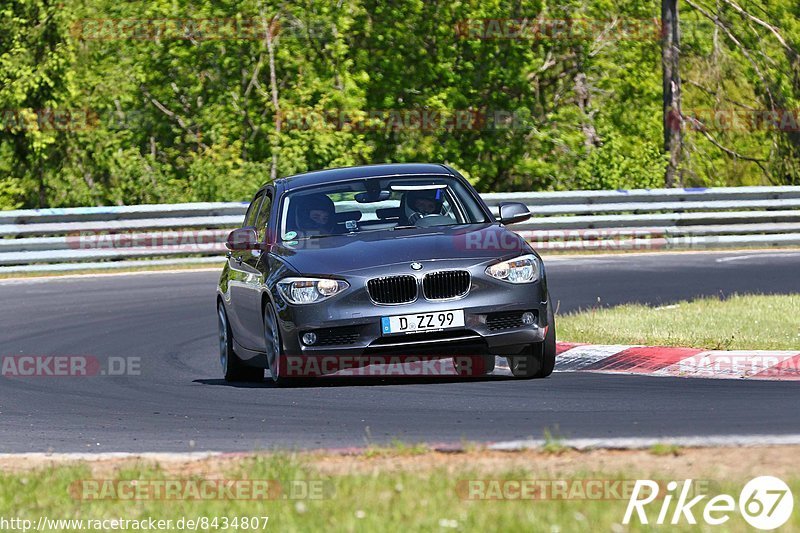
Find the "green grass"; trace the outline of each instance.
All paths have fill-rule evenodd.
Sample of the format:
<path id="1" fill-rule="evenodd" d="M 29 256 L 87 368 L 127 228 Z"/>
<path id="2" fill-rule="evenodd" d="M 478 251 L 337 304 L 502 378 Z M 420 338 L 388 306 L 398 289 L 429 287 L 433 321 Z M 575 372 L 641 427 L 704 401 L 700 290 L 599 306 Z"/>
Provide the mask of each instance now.
<path id="1" fill-rule="evenodd" d="M 68 519 L 145 519 L 149 517 L 176 521 L 181 518 L 269 516 L 267 530 L 286 531 L 555 531 L 567 532 L 628 531 L 620 525 L 627 504 L 625 500 L 588 501 L 584 500 L 508 501 L 465 499 L 464 482 L 470 480 L 495 480 L 572 479 L 556 471 L 548 471 L 546 476 L 537 476 L 532 469 L 522 468 L 485 475 L 474 473 L 466 460 L 457 470 L 373 472 L 362 474 L 344 474 L 324 479 L 295 456 L 283 455 L 242 459 L 235 470 L 225 474 L 225 479 L 281 480 L 285 485 L 292 480 L 323 480 L 328 488 L 324 499 L 276 499 L 264 501 L 156 501 L 149 499 L 134 501 L 79 501 L 69 494 L 69 486 L 76 481 L 92 477 L 87 467 L 61 467 L 17 474 L 0 474 L 0 517 L 19 517 L 37 521 L 39 516 Z M 140 466 L 106 476 L 102 479 L 152 480 L 177 478 L 152 467 Z M 638 479 L 633 473 L 588 471 L 579 478 L 590 480 Z M 729 522 L 712 530 L 721 532 L 749 530 L 740 515 L 734 512 Z M 711 496 L 721 493 L 739 495 L 742 485 L 723 481 Z M 784 530 L 800 530 L 800 513 L 796 512 Z M 786 480 L 795 494 L 800 494 L 800 478 Z M 689 531 L 698 529 L 685 526 L 661 526 L 666 531 Z M 656 520 L 660 503 L 647 509 L 650 521 Z M 629 530 L 636 531 L 652 530 L 634 523 Z M 55 528 L 50 531 L 73 531 L 77 529 Z M 702 509 L 697 518 L 702 521 Z"/>
<path id="2" fill-rule="evenodd" d="M 560 316 L 557 324 L 559 341 L 599 344 L 631 344 L 691 347 L 707 349 L 734 350 L 740 349 L 795 350 L 800 349 L 800 294 L 771 296 L 763 295 L 735 295 L 726 299 L 708 298 L 658 307 L 627 305 L 604 309 L 593 309 L 582 312 Z"/>
<path id="3" fill-rule="evenodd" d="M 382 446 L 371 444 L 367 447 L 364 453 L 366 458 L 397 456 L 409 456 L 422 455 L 429 452 L 430 448 L 427 444 L 421 443 L 408 443 L 395 439 L 393 439 L 388 446 Z"/>
<path id="4" fill-rule="evenodd" d="M 556 455 L 561 455 L 570 449 L 563 444 L 563 439 L 556 434 L 555 434 L 549 429 L 544 429 L 544 443 L 542 450 L 544 453 Z"/>
<path id="5" fill-rule="evenodd" d="M 682 449 L 679 445 L 664 443 L 656 443 L 649 449 L 649 453 L 656 456 L 681 456 Z"/>

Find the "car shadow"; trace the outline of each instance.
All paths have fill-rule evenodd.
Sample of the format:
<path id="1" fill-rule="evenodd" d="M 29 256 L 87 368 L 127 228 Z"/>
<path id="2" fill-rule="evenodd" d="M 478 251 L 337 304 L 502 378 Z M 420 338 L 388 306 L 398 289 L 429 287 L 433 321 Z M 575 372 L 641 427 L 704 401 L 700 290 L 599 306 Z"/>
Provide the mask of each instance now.
<path id="1" fill-rule="evenodd" d="M 476 377 L 438 376 L 404 377 L 400 376 L 371 377 L 361 376 L 353 377 L 349 376 L 343 377 L 334 376 L 299 379 L 290 381 L 285 384 L 277 385 L 267 377 L 263 382 L 228 382 L 223 379 L 197 379 L 192 382 L 212 386 L 223 386 L 235 388 L 314 388 L 368 386 L 388 386 L 405 385 L 466 383 L 495 382 L 515 380 L 514 376 L 500 375 L 487 375 Z"/>

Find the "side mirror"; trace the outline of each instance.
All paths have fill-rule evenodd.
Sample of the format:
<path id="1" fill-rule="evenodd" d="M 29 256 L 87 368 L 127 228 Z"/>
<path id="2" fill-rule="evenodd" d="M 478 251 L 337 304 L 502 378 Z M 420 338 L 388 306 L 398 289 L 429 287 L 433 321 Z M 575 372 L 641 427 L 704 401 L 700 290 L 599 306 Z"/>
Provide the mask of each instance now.
<path id="1" fill-rule="evenodd" d="M 233 230 L 229 235 L 225 244 L 226 248 L 231 251 L 238 251 L 255 250 L 261 248 L 255 228 L 251 227 L 246 227 Z"/>
<path id="2" fill-rule="evenodd" d="M 502 203 L 499 208 L 499 221 L 504 225 L 522 222 L 527 220 L 532 216 L 528 208 L 525 204 L 517 202 Z"/>

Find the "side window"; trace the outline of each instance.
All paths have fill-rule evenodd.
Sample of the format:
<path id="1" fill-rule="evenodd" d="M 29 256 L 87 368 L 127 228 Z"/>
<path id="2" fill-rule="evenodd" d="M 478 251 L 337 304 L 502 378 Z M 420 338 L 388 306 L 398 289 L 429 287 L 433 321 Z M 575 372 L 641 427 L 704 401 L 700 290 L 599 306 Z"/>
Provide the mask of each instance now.
<path id="1" fill-rule="evenodd" d="M 264 242 L 266 238 L 266 232 L 269 220 L 272 202 L 272 191 L 268 191 L 264 198 L 260 208 L 258 214 L 255 224 L 259 241 Z"/>
<path id="2" fill-rule="evenodd" d="M 263 193 L 259 193 L 255 198 L 248 209 L 244 222 L 243 227 L 254 227 L 256 224 L 256 219 L 259 209 L 260 204 L 263 197 Z"/>

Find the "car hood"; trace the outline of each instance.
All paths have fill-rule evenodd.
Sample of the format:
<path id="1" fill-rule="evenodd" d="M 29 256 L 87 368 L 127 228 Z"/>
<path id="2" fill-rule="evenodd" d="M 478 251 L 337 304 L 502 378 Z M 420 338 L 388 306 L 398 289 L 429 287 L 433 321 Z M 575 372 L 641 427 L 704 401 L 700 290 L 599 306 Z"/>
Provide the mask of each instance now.
<path id="1" fill-rule="evenodd" d="M 304 274 L 335 274 L 387 265 L 435 260 L 472 259 L 477 263 L 492 259 L 503 259 L 530 252 L 530 246 L 518 235 L 497 224 L 437 227 L 390 231 L 378 231 L 289 242 L 283 242 L 272 248 L 272 253 L 282 259 L 298 272 Z"/>

